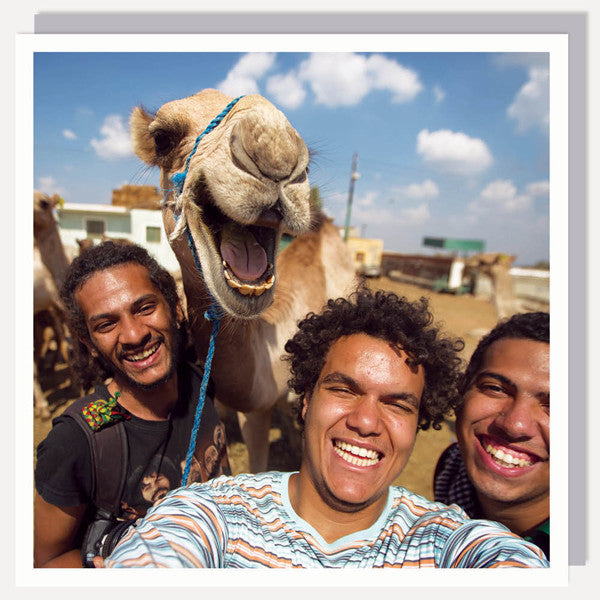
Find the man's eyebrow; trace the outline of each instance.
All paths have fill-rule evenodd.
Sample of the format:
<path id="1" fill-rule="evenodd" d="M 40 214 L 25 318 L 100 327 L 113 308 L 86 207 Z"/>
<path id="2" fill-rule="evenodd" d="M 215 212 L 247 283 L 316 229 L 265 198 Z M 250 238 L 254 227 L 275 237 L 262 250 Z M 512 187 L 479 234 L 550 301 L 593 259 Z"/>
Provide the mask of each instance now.
<path id="1" fill-rule="evenodd" d="M 134 301 L 131 305 L 135 311 L 137 309 L 146 302 L 150 300 L 157 300 L 157 295 L 152 293 L 148 293 L 141 296 Z M 108 312 L 95 314 L 90 316 L 88 320 L 90 322 L 97 322 L 97 321 L 113 317 L 115 313 Z"/>
<path id="2" fill-rule="evenodd" d="M 515 385 L 513 381 L 507 377 L 501 374 L 491 371 L 482 371 L 476 375 L 474 379 L 474 383 L 477 383 L 481 378 L 486 377 L 490 377 L 496 379 L 502 383 L 508 386 L 513 386 Z"/>
<path id="3" fill-rule="evenodd" d="M 360 388 L 359 384 L 351 377 L 340 372 L 333 372 L 326 375 L 320 382 L 320 384 L 337 383 L 348 385 L 351 389 L 355 390 L 359 390 Z"/>
<path id="4" fill-rule="evenodd" d="M 420 400 L 414 394 L 407 392 L 401 392 L 399 393 L 391 394 L 385 397 L 390 400 L 401 400 L 405 401 L 414 406 L 414 408 L 418 409 L 420 405 Z"/>
<path id="5" fill-rule="evenodd" d="M 332 372 L 327 375 L 321 380 L 320 384 L 338 383 L 347 385 L 351 389 L 360 393 L 361 389 L 359 383 L 349 376 L 339 372 Z M 397 393 L 392 393 L 385 396 L 385 399 L 390 400 L 402 400 L 407 402 L 419 409 L 420 401 L 413 393 L 407 392 L 399 392 Z"/>

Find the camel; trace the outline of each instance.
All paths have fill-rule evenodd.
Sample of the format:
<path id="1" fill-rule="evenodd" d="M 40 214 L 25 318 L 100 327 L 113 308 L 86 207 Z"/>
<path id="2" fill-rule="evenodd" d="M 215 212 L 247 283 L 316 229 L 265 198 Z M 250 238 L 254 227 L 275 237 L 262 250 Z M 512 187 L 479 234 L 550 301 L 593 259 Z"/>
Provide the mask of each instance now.
<path id="1" fill-rule="evenodd" d="M 38 191 L 34 191 L 34 265 L 34 288 L 33 292 L 34 304 L 34 408 L 35 414 L 44 419 L 50 418 L 49 406 L 39 384 L 39 373 L 41 369 L 41 361 L 45 353 L 45 332 L 48 327 L 52 330 L 59 352 L 65 362 L 69 365 L 69 350 L 67 341 L 66 322 L 63 306 L 59 296 L 59 289 L 65 278 L 69 263 L 63 247 L 52 210 L 60 203 L 61 199 L 57 194 L 51 197 Z"/>
<path id="2" fill-rule="evenodd" d="M 303 140 L 280 111 L 260 95 L 243 96 L 214 129 L 196 141 L 208 125 L 233 99 L 216 90 L 206 89 L 192 96 L 166 103 L 153 115 L 139 106 L 133 109 L 130 122 L 134 151 L 141 160 L 160 169 L 160 188 L 168 191 L 163 202 L 163 224 L 180 265 L 191 330 L 198 356 L 205 358 L 212 325 L 202 316 L 214 300 L 224 315 L 217 338 L 211 373 L 218 401 L 237 412 L 253 473 L 267 468 L 270 415 L 276 403 L 287 406 L 289 368 L 282 358 L 285 342 L 294 334 L 298 321 L 312 311 L 319 312 L 329 298 L 347 295 L 357 285 L 351 255 L 331 220 L 311 212 L 307 171 L 309 152 Z M 280 237 L 285 232 L 295 237 L 291 244 L 277 255 Z M 171 177 L 182 170 L 187 175 L 177 191 Z"/>
<path id="3" fill-rule="evenodd" d="M 521 311 L 521 306 L 515 294 L 512 279 L 509 272 L 512 265 L 516 257 L 513 255 L 509 255 L 501 253 L 483 253 L 469 257 L 466 261 L 466 266 L 471 268 L 480 273 L 487 275 L 491 279 L 493 294 L 493 298 L 499 320 L 509 317 Z"/>

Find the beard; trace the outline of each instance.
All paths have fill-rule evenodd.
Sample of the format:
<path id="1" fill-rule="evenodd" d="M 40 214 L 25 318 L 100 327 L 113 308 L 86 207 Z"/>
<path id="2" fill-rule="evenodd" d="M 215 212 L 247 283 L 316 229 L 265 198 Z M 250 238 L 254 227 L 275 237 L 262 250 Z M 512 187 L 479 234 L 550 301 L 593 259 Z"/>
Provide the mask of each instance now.
<path id="1" fill-rule="evenodd" d="M 95 359 L 103 370 L 108 373 L 114 378 L 117 378 L 134 388 L 144 391 L 150 391 L 158 388 L 168 381 L 174 374 L 177 370 L 183 344 L 183 337 L 182 330 L 176 324 L 172 324 L 170 331 L 170 337 L 173 342 L 173 347 L 169 358 L 170 360 L 169 370 L 163 377 L 151 383 L 147 384 L 141 383 L 131 377 L 119 367 L 116 363 L 94 346 L 97 353 Z"/>

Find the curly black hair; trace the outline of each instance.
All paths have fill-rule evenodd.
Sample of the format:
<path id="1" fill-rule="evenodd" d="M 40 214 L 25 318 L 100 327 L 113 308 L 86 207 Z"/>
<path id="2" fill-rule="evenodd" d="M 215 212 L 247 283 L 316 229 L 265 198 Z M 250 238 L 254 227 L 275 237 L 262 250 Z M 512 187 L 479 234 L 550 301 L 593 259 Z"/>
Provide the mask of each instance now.
<path id="1" fill-rule="evenodd" d="M 83 312 L 75 300 L 75 293 L 97 272 L 119 265 L 130 263 L 139 264 L 147 269 L 150 280 L 162 294 L 170 308 L 172 317 L 176 319 L 176 308 L 179 302 L 179 298 L 175 281 L 171 274 L 164 268 L 142 247 L 132 243 L 106 241 L 83 251 L 72 261 L 60 292 L 65 309 L 69 328 L 71 332 L 74 351 L 73 369 L 79 384 L 87 391 L 94 383 L 103 381 L 111 375 L 103 361 L 93 358 L 86 345 L 81 342 L 80 338 L 90 340 Z"/>
<path id="2" fill-rule="evenodd" d="M 488 334 L 481 339 L 471 357 L 462 379 L 460 386 L 461 397 L 467 391 L 472 382 L 474 377 L 482 367 L 486 352 L 490 345 L 499 340 L 504 338 L 532 340 L 550 344 L 549 313 L 544 312 L 517 313 L 509 318 L 499 322 Z"/>
<path id="3" fill-rule="evenodd" d="M 401 347 L 415 363 L 422 365 L 425 376 L 425 385 L 419 411 L 419 428 L 425 430 L 432 426 L 436 430 L 441 428 L 440 422 L 453 410 L 459 398 L 458 387 L 462 362 L 458 354 L 464 347 L 462 339 L 442 336 L 439 327 L 433 325 L 433 316 L 428 308 L 428 300 L 423 297 L 414 302 L 390 292 L 381 291 L 373 292 L 366 288 L 361 288 L 349 297 L 329 300 L 321 314 L 310 313 L 299 324 L 299 331 L 284 345 L 287 355 L 283 358 L 290 363 L 292 376 L 287 385 L 301 396 L 295 409 L 300 427 L 304 425 L 301 413 L 302 398 L 313 391 L 326 360 L 330 347 L 340 337 L 362 333 L 384 340 Z"/>

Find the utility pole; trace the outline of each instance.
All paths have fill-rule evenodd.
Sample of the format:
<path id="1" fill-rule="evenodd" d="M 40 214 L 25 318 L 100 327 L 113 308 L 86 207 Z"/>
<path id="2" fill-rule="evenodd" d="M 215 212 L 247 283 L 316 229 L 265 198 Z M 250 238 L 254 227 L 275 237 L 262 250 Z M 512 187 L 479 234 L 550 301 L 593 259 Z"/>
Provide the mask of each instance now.
<path id="1" fill-rule="evenodd" d="M 361 175 L 356 171 L 357 167 L 357 161 L 358 157 L 357 153 L 354 153 L 352 163 L 352 167 L 351 172 L 349 193 L 347 209 L 346 221 L 344 239 L 347 242 L 349 235 L 350 222 L 354 188 L 354 183 Z"/>

